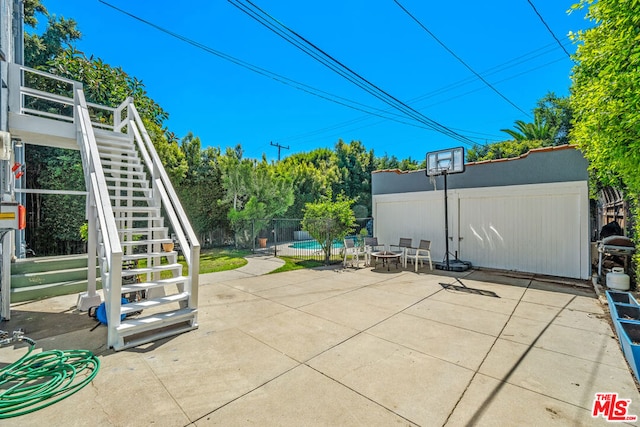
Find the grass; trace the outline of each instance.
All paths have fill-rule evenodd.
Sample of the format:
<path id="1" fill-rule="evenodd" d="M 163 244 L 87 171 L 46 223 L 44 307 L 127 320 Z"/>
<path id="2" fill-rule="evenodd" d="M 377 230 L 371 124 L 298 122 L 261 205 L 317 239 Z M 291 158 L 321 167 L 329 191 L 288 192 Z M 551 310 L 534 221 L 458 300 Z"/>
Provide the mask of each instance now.
<path id="1" fill-rule="evenodd" d="M 243 257 L 251 253 L 249 250 L 240 250 L 220 248 L 201 250 L 200 255 L 199 274 L 201 274 L 231 270 L 241 267 L 247 264 L 247 260 Z M 173 277 L 170 271 L 161 272 L 161 279 Z M 180 255 L 177 261 L 186 268 L 186 264 L 184 256 Z M 138 267 L 143 268 L 146 266 L 146 258 L 139 261 Z M 167 260 L 163 258 L 162 264 L 167 264 Z"/>
<path id="2" fill-rule="evenodd" d="M 200 266 L 199 270 L 200 274 L 230 270 L 232 270 L 243 266 L 247 264 L 247 260 L 243 257 L 251 253 L 250 251 L 246 250 L 224 249 L 215 249 L 202 250 L 200 254 Z M 184 259 L 181 255 L 178 260 L 185 266 Z"/>
<path id="3" fill-rule="evenodd" d="M 279 258 L 285 261 L 285 264 L 277 269 L 269 273 L 270 274 L 302 269 L 318 267 L 323 266 L 324 262 L 316 260 L 310 259 L 303 259 L 284 256 L 280 256 Z"/>
<path id="4" fill-rule="evenodd" d="M 200 256 L 199 274 L 218 272 L 236 269 L 247 264 L 247 260 L 243 257 L 252 253 L 248 250 L 242 250 L 214 248 L 201 251 Z M 304 259 L 285 256 L 278 257 L 286 262 L 284 265 L 269 273 L 269 274 L 324 266 L 324 262 L 316 259 Z M 173 277 L 170 271 L 166 271 L 161 273 L 161 279 Z M 186 264 L 183 256 L 178 256 L 178 262 L 186 268 Z M 142 268 L 146 266 L 146 260 L 142 259 L 139 263 L 138 267 Z M 166 259 L 163 259 L 163 264 L 167 264 Z"/>

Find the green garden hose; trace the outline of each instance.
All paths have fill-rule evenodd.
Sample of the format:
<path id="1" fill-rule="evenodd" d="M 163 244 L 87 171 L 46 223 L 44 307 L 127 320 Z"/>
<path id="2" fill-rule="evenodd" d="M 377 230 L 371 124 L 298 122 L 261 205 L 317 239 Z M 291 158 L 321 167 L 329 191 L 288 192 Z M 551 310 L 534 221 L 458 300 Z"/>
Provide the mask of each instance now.
<path id="1" fill-rule="evenodd" d="M 15 417 L 33 412 L 53 404 L 75 393 L 92 381 L 97 374 L 100 366 L 99 359 L 91 352 L 87 350 L 50 350 L 35 354 L 31 354 L 35 348 L 35 341 L 14 332 L 14 341 L 25 341 L 29 343 L 29 348 L 26 354 L 18 360 L 0 370 L 0 419 Z"/>

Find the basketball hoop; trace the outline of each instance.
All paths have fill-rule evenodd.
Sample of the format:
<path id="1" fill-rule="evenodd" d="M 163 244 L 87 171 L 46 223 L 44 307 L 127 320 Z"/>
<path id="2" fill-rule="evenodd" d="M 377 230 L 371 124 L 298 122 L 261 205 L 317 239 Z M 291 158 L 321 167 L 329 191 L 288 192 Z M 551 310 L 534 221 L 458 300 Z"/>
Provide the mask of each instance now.
<path id="1" fill-rule="evenodd" d="M 426 158 L 426 176 L 437 176 L 464 172 L 464 147 L 458 147 L 450 149 L 427 153 Z"/>
<path id="2" fill-rule="evenodd" d="M 445 263 L 443 268 L 450 272 L 451 268 L 449 256 L 449 241 L 448 218 L 447 185 L 447 175 L 457 173 L 461 173 L 465 171 L 464 162 L 464 147 L 458 147 L 450 149 L 427 153 L 426 158 L 426 175 L 433 179 L 437 176 L 442 175 L 444 182 L 444 187 L 445 233 Z"/>

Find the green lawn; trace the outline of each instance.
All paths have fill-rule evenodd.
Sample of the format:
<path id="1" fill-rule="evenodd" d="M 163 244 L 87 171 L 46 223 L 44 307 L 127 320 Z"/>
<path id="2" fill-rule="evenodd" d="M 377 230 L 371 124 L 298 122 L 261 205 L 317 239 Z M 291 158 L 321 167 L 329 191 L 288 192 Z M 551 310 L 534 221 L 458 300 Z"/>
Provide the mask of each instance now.
<path id="1" fill-rule="evenodd" d="M 216 248 L 212 249 L 201 250 L 200 255 L 199 273 L 201 274 L 231 270 L 241 267 L 247 264 L 245 256 L 252 252 L 245 250 L 225 249 Z M 186 263 L 183 255 L 178 256 L 178 262 L 186 268 Z M 171 272 L 166 271 L 161 273 L 161 278 L 168 278 L 172 277 Z M 146 258 L 139 261 L 138 267 L 143 268 L 146 266 Z M 164 257 L 161 263 L 166 264 L 167 262 Z"/>
<path id="2" fill-rule="evenodd" d="M 323 261 L 313 260 L 308 260 L 283 256 L 278 257 L 286 262 L 285 264 L 277 269 L 269 273 L 269 274 L 295 270 L 309 268 L 319 267 L 324 265 Z"/>
<path id="3" fill-rule="evenodd" d="M 202 250 L 200 254 L 200 261 L 199 272 L 200 274 L 232 270 L 243 266 L 248 263 L 243 257 L 252 253 L 248 250 L 242 250 L 214 248 L 210 249 Z M 276 273 L 301 269 L 319 267 L 324 265 L 323 261 L 282 256 L 278 257 L 286 262 L 283 266 L 270 273 Z M 186 268 L 186 264 L 183 256 L 179 256 L 177 261 Z M 172 277 L 171 272 L 162 272 L 161 278 L 168 278 Z M 139 268 L 146 267 L 146 260 L 142 259 L 139 263 Z M 167 259 L 163 259 L 164 265 Z"/>

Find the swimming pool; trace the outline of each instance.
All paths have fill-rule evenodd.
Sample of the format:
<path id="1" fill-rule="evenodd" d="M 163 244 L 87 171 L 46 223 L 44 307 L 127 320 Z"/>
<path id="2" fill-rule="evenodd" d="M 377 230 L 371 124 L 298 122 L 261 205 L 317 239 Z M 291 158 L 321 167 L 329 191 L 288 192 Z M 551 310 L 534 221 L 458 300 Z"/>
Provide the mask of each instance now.
<path id="1" fill-rule="evenodd" d="M 322 248 L 319 242 L 315 240 L 307 240 L 301 241 L 289 245 L 289 248 L 300 249 L 318 250 L 322 249 Z M 341 248 L 344 246 L 343 242 L 338 241 L 334 241 L 331 248 Z"/>

